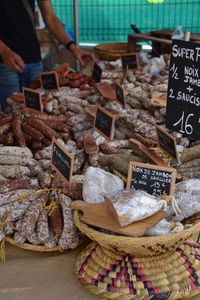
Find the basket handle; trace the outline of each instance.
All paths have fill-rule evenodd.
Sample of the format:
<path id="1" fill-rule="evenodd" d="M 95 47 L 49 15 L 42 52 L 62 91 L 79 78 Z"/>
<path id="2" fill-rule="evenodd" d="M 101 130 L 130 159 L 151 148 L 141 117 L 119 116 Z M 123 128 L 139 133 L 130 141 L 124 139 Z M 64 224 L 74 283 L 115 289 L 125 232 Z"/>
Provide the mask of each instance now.
<path id="1" fill-rule="evenodd" d="M 88 203 L 85 202 L 80 200 L 76 200 L 78 201 L 73 201 L 71 204 L 71 209 L 75 210 L 75 209 L 79 211 L 84 212 L 86 207 L 88 207 Z"/>

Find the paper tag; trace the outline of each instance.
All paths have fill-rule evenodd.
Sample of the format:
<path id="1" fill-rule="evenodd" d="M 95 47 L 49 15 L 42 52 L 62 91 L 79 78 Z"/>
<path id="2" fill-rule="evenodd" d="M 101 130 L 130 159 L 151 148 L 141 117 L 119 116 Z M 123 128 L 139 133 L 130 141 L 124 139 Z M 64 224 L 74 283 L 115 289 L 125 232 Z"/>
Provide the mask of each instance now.
<path id="1" fill-rule="evenodd" d="M 5 235 L 6 234 L 2 231 L 0 231 L 0 242 L 4 239 Z"/>

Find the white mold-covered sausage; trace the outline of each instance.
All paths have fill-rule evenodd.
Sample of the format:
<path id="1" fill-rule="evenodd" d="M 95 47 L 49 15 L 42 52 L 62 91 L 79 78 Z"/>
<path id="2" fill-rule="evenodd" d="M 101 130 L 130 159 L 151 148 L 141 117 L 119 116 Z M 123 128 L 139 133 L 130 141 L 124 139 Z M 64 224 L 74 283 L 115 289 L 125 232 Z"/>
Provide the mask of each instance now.
<path id="1" fill-rule="evenodd" d="M 33 155 L 30 149 L 28 148 L 17 147 L 11 146 L 2 146 L 4 147 L 0 147 L 0 155 L 6 155 L 21 156 L 28 157 L 32 158 L 33 156 Z"/>
<path id="2" fill-rule="evenodd" d="M 48 216 L 46 210 L 42 209 L 44 210 L 41 212 L 37 222 L 36 230 L 37 232 L 37 236 L 40 242 L 43 244 L 47 243 L 50 237 L 48 222 Z"/>
<path id="3" fill-rule="evenodd" d="M 26 176 L 30 175 L 30 171 L 31 172 L 29 168 L 25 166 L 13 165 L 12 166 L 8 165 L 0 165 L 0 174 L 4 177 L 9 179 L 13 179 L 22 178 L 25 176 Z"/>
<path id="4" fill-rule="evenodd" d="M 27 238 L 34 232 L 38 218 L 44 207 L 48 199 L 48 195 L 46 193 L 42 193 L 38 195 L 37 201 L 32 202 L 24 217 L 22 228 L 22 230 L 21 232 L 24 237 Z"/>
<path id="5" fill-rule="evenodd" d="M 64 195 L 62 195 L 62 206 L 64 225 L 63 232 L 61 237 L 59 241 L 59 244 L 60 248 L 65 249 L 73 249 L 77 247 L 78 245 L 78 236 L 73 220 L 73 218 L 70 206 L 71 200 L 70 198 Z"/>

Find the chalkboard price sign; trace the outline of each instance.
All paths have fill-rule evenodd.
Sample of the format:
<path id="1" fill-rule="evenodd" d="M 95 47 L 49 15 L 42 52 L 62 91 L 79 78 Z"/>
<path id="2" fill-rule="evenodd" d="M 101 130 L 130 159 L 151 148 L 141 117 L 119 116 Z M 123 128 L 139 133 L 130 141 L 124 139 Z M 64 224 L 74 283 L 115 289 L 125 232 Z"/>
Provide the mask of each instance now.
<path id="1" fill-rule="evenodd" d="M 40 93 L 34 90 L 27 88 L 23 88 L 23 92 L 24 102 L 26 109 L 27 109 L 31 111 L 43 113 L 43 109 L 41 97 Z"/>
<path id="2" fill-rule="evenodd" d="M 74 165 L 74 159 L 73 155 L 68 152 L 61 144 L 56 141 L 56 139 L 53 139 L 52 144 L 52 155 L 51 162 L 53 167 L 67 182 L 71 182 L 71 178 L 73 173 Z"/>
<path id="3" fill-rule="evenodd" d="M 102 70 L 100 66 L 96 63 L 94 63 L 92 75 L 92 77 L 97 83 L 101 81 L 102 75 Z"/>
<path id="4" fill-rule="evenodd" d="M 59 85 L 57 73 L 54 71 L 50 71 L 52 72 L 44 72 L 40 74 L 40 77 L 42 88 L 48 90 L 57 90 L 59 89 Z"/>
<path id="5" fill-rule="evenodd" d="M 156 166 L 154 165 L 136 162 L 130 162 L 127 183 L 127 188 L 130 189 L 142 190 L 147 192 L 152 195 L 169 195 L 173 194 L 176 176 L 176 169 L 171 168 L 167 167 Z"/>
<path id="6" fill-rule="evenodd" d="M 200 139 L 200 78 L 200 49 L 199 44 L 197 44 L 180 40 L 173 40 L 171 50 L 171 54 L 169 78 L 167 100 L 166 123 L 166 127 L 174 131 L 180 132 L 183 135 L 195 140 Z"/>
<path id="7" fill-rule="evenodd" d="M 163 129 L 161 127 L 157 126 L 156 125 L 157 135 L 158 139 L 159 147 L 170 155 L 170 156 L 173 160 L 178 161 L 178 159 L 176 147 L 176 142 L 173 136 L 171 135 Z"/>
<path id="8" fill-rule="evenodd" d="M 108 140 L 112 140 L 113 138 L 114 132 L 114 128 L 115 118 L 113 114 L 101 107 L 97 107 L 96 116 L 95 115 L 94 125 L 94 129 L 97 131 Z"/>
<path id="9" fill-rule="evenodd" d="M 136 53 L 129 53 L 131 54 L 123 55 L 121 56 L 122 66 L 123 69 L 137 69 L 138 67 L 139 62 L 138 58 L 138 54 Z"/>
<path id="10" fill-rule="evenodd" d="M 115 87 L 116 99 L 121 105 L 125 107 L 125 97 L 123 88 L 119 83 L 115 82 Z"/>

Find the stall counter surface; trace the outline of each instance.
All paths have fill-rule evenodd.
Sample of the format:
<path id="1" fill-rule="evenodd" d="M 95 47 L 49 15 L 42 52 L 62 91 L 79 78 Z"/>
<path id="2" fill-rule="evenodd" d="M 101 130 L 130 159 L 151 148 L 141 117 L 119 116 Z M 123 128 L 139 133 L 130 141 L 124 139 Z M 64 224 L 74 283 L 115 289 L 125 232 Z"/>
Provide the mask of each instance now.
<path id="1" fill-rule="evenodd" d="M 73 251 L 64 253 L 59 255 L 57 254 L 42 254 L 30 251 L 22 250 L 12 246 L 8 245 L 6 247 L 6 253 L 7 261 L 4 263 L 1 262 L 0 273 L 0 300 L 53 300 L 57 299 L 60 300 L 95 300 L 99 299 L 91 294 L 81 286 L 74 274 L 74 263 L 79 253 L 83 248 L 83 246 Z"/>
<path id="2" fill-rule="evenodd" d="M 99 298 L 91 294 L 79 283 L 74 274 L 74 264 L 80 251 L 84 248 L 84 246 L 80 247 L 73 251 L 59 255 L 45 254 L 22 250 L 7 244 L 6 249 L 7 262 L 1 263 L 0 274 L 1 281 L 0 284 L 0 300 L 53 300 L 57 299 L 60 300 L 98 300 Z M 196 296 L 193 300 L 200 300 L 200 296 Z"/>

